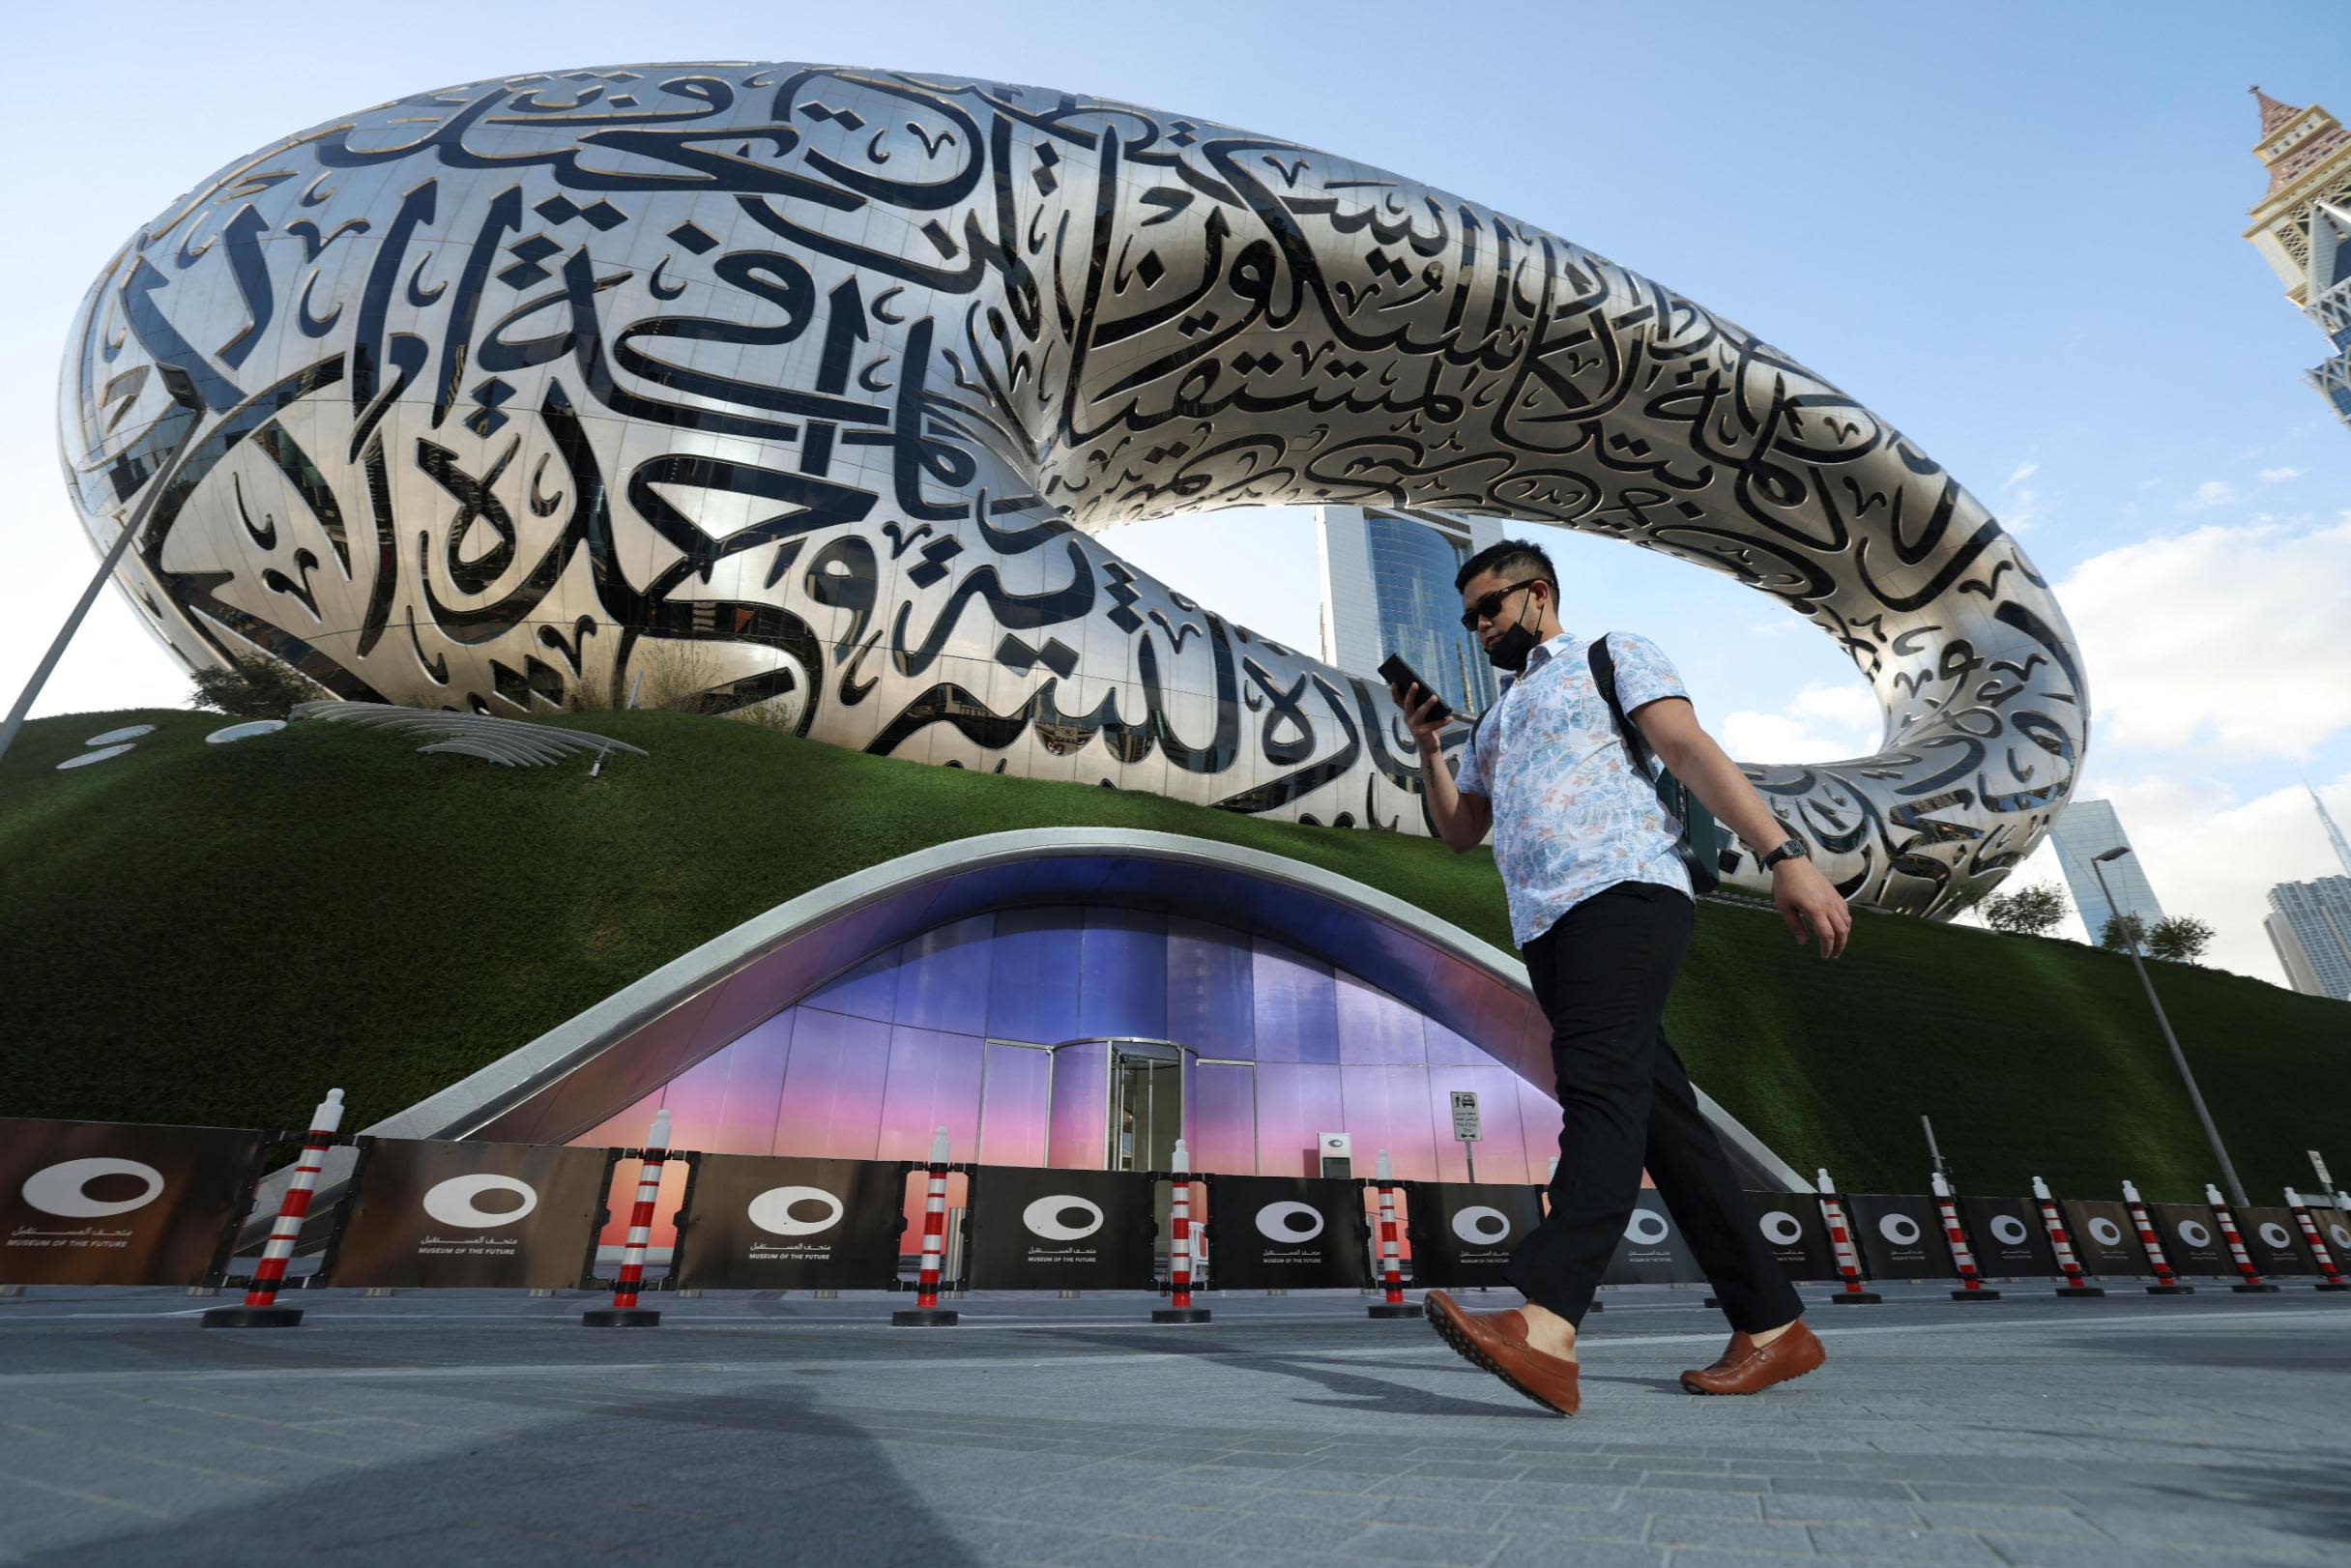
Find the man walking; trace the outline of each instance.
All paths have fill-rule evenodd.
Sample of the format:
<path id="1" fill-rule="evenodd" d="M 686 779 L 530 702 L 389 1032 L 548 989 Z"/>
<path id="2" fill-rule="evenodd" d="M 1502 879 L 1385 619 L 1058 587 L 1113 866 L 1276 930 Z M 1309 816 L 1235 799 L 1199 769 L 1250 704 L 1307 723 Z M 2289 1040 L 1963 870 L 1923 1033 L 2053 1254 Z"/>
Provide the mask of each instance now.
<path id="1" fill-rule="evenodd" d="M 1547 554 L 1530 542 L 1506 540 L 1473 556 L 1456 576 L 1468 626 L 1503 674 L 1501 698 L 1478 720 L 1455 778 L 1440 754 L 1437 699 L 1416 687 L 1391 690 L 1416 740 L 1429 810 L 1440 837 L 1459 854 L 1493 832 L 1514 936 L 1550 1024 L 1562 1128 L 1547 1217 L 1513 1250 L 1504 1274 L 1527 1299 L 1519 1310 L 1470 1314 L 1440 1291 L 1425 1297 L 1431 1323 L 1460 1352 L 1535 1401 L 1567 1415 L 1578 1409 L 1576 1333 L 1629 1216 L 1645 1167 L 1713 1286 L 1734 1331 L 1723 1357 L 1680 1379 L 1694 1393 L 1748 1394 L 1819 1367 L 1826 1356 L 1768 1247 L 1660 1021 L 1694 925 L 1694 889 L 1676 847 L 1680 829 L 1625 746 L 1594 669 L 1611 667 L 1618 708 L 1651 752 L 1771 870 L 1776 907 L 1800 943 L 1811 933 L 1825 959 L 1842 952 L 1851 922 L 1844 901 L 1720 746 L 1700 728 L 1675 669 L 1649 641 L 1624 632 L 1604 636 L 1606 660 L 1560 626 L 1557 578 Z"/>

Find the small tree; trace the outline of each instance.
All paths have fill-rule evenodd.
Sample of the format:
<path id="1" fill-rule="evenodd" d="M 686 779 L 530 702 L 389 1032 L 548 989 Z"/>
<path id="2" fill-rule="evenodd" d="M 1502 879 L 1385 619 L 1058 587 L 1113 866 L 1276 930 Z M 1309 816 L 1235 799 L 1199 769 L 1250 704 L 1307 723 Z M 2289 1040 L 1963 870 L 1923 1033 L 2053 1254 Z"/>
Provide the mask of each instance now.
<path id="1" fill-rule="evenodd" d="M 2134 942 L 2142 952 L 2147 950 L 2147 929 L 2141 917 L 2134 914 L 2118 913 L 2109 916 L 2098 937 L 2101 947 L 2118 951 L 2128 951 Z"/>
<path id="2" fill-rule="evenodd" d="M 1992 895 L 1980 905 L 1985 922 L 1993 930 L 2011 934 L 2044 935 L 2063 921 L 2070 908 L 2064 891 L 2052 882 L 2024 886 L 2013 893 Z"/>
<path id="3" fill-rule="evenodd" d="M 2201 961 L 2208 950 L 2215 934 L 2214 928 L 2208 923 L 2191 915 L 2170 915 L 2157 922 L 2146 938 L 2145 951 L 2153 956 L 2177 962 L 2196 963 Z"/>
<path id="4" fill-rule="evenodd" d="M 289 718 L 294 705 L 318 699 L 320 693 L 313 683 L 286 663 L 269 656 L 233 657 L 229 668 L 193 671 L 193 706 L 239 717 Z"/>

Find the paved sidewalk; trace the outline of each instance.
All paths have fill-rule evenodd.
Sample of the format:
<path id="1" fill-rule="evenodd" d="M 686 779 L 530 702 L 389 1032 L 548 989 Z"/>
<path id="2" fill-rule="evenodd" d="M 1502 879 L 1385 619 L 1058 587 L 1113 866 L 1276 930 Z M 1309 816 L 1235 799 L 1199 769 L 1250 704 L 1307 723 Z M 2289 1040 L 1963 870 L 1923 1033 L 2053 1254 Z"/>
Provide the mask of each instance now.
<path id="1" fill-rule="evenodd" d="M 1586 1326 L 1583 1415 L 1549 1417 L 1444 1350 L 1423 1324 L 1366 1321 L 1362 1296 L 1206 1297 L 1219 1321 L 1201 1328 L 1153 1328 L 1146 1297 L 972 1297 L 957 1329 L 893 1330 L 882 1320 L 905 1297 L 666 1300 L 660 1329 L 595 1332 L 575 1324 L 590 1298 L 309 1292 L 296 1331 L 200 1331 L 197 1301 L 167 1292 L 42 1292 L 0 1302 L 0 1561 L 110 1564 L 681 1561 L 962 1564 L 1371 1563 L 1732 1565 L 1828 1561 L 2060 1565 L 2342 1563 L 2351 1548 L 2351 1302 L 2304 1291 L 2249 1299 L 2210 1286 L 2192 1299 L 2066 1301 L 2020 1285 L 2000 1304 L 1953 1308 L 1937 1292 L 1811 1316 L 1832 1353 L 1824 1371 L 1755 1400 L 1689 1398 L 1673 1377 L 1713 1357 L 1726 1331 L 1690 1292 L 1622 1290 Z"/>

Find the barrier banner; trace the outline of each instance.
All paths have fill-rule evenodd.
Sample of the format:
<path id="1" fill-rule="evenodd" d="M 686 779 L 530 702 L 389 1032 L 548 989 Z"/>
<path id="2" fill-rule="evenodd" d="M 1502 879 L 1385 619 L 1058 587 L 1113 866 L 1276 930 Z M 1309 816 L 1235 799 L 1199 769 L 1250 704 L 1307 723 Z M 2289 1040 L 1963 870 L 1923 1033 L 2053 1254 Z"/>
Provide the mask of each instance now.
<path id="1" fill-rule="evenodd" d="M 986 1166 L 971 1172 L 966 1261 L 972 1290 L 1147 1290 L 1155 1287 L 1156 1178 L 1142 1173 Z"/>
<path id="2" fill-rule="evenodd" d="M 2243 1238 L 2258 1272 L 2267 1275 L 2295 1275 L 2315 1276 L 2319 1270 L 2291 1209 L 2284 1207 L 2240 1207 L 2235 1212 Z"/>
<path id="3" fill-rule="evenodd" d="M 337 1287 L 541 1289 L 578 1287 L 587 1278 L 597 1231 L 605 1218 L 604 1197 L 611 1156 L 602 1148 L 464 1142 L 375 1139 L 363 1141 L 344 1221 L 326 1268 Z"/>
<path id="4" fill-rule="evenodd" d="M 1698 1283 L 1705 1277 L 1665 1204 L 1654 1188 L 1641 1188 L 1601 1283 L 1606 1284 Z"/>
<path id="5" fill-rule="evenodd" d="M 1370 1283 L 1368 1231 L 1359 1180 L 1289 1177 L 1207 1176 L 1212 1221 L 1209 1235 L 1211 1276 L 1218 1289 L 1359 1288 Z"/>
<path id="6" fill-rule="evenodd" d="M 231 1237 L 249 1201 L 265 1137 L 249 1130 L 0 1118 L 0 1284 L 197 1286 L 212 1283 L 225 1265 Z"/>
<path id="7" fill-rule="evenodd" d="M 888 1289 L 896 1280 L 910 1166 L 906 1162 L 699 1153 L 678 1215 L 679 1242 L 673 1257 L 672 1279 L 679 1289 Z"/>
<path id="8" fill-rule="evenodd" d="M 2135 1224 L 2126 1205 L 2120 1201 L 2066 1199 L 2059 1203 L 2077 1260 L 2086 1272 L 2105 1276 L 2135 1276 L 2148 1274 L 2152 1266 L 2137 1236 Z"/>
<path id="9" fill-rule="evenodd" d="M 1414 1287 L 1452 1289 L 1505 1286 L 1502 1270 L 1510 1252 L 1542 1220 L 1541 1189 L 1522 1185 L 1405 1182 Z"/>
<path id="10" fill-rule="evenodd" d="M 1957 1265 L 1943 1233 L 1940 1212 L 1931 1196 L 1843 1194 L 1856 1244 L 1872 1280 L 1903 1279 L 1957 1279 Z"/>
<path id="11" fill-rule="evenodd" d="M 1970 1242 L 1975 1250 L 1980 1272 L 1992 1276 L 2051 1277 L 2060 1271 L 2037 1205 L 2030 1198 L 1963 1197 L 1956 1200 Z"/>
<path id="12" fill-rule="evenodd" d="M 1836 1281 L 1840 1275 L 1816 1194 L 1752 1192 L 1746 1195 L 1754 1207 L 1757 1228 L 1788 1280 L 1795 1282 Z"/>
<path id="13" fill-rule="evenodd" d="M 2211 1208 L 2203 1204 L 2154 1204 L 2147 1205 L 2175 1274 L 2210 1277 L 2235 1277 L 2238 1272 Z"/>
<path id="14" fill-rule="evenodd" d="M 2339 1270 L 2351 1270 L 2351 1214 L 2341 1210 L 2312 1208 L 2312 1217 L 2333 1253 Z"/>

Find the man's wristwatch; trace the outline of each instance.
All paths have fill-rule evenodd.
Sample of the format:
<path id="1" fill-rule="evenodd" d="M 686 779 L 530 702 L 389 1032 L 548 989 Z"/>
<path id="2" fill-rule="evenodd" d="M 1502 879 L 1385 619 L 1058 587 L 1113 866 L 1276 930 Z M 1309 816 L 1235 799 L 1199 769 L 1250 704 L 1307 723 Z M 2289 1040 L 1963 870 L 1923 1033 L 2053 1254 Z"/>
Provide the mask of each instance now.
<path id="1" fill-rule="evenodd" d="M 1784 860 L 1795 858 L 1810 858 L 1809 846 L 1799 838 L 1791 836 L 1762 857 L 1759 863 L 1762 869 L 1768 871 Z"/>

